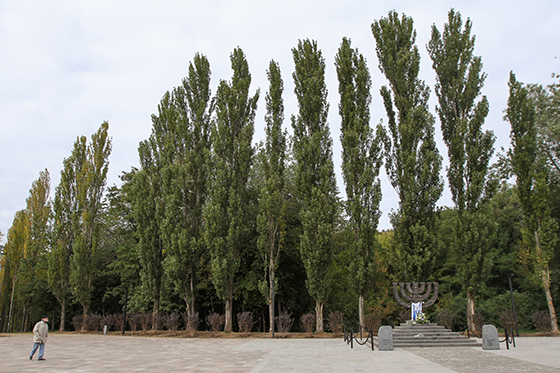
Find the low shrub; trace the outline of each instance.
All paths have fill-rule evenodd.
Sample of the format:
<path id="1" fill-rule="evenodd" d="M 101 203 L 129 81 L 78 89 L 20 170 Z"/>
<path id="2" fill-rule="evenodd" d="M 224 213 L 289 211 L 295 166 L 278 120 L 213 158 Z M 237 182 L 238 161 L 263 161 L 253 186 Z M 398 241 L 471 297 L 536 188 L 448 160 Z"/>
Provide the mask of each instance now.
<path id="1" fill-rule="evenodd" d="M 185 330 L 190 333 L 188 334 L 194 335 L 198 328 L 199 322 L 199 314 L 200 313 L 196 312 L 191 315 L 187 313 L 183 313 L 182 315 L 185 326 Z"/>
<path id="2" fill-rule="evenodd" d="M 275 322 L 278 332 L 282 333 L 286 333 L 289 332 L 293 324 L 294 320 L 288 312 L 285 309 L 281 311 L 279 316 L 275 317 Z"/>
<path id="3" fill-rule="evenodd" d="M 165 315 L 164 322 L 166 329 L 170 331 L 177 331 L 178 329 L 181 315 L 176 312 L 172 312 Z"/>
<path id="4" fill-rule="evenodd" d="M 242 333 L 246 334 L 250 333 L 252 329 L 256 322 L 254 320 L 253 313 L 251 312 L 243 312 L 237 314 L 237 319 L 239 330 Z"/>
<path id="5" fill-rule="evenodd" d="M 455 317 L 454 313 L 449 310 L 444 310 L 437 314 L 437 323 L 447 328 L 453 329 L 453 326 L 455 321 Z"/>
<path id="6" fill-rule="evenodd" d="M 137 313 L 132 313 L 126 318 L 128 319 L 128 323 L 130 327 L 131 331 L 135 332 L 136 331 L 139 329 L 142 319 L 142 315 Z"/>
<path id="7" fill-rule="evenodd" d="M 339 311 L 334 311 L 329 313 L 328 328 L 334 333 L 338 334 L 342 333 L 344 324 L 344 313 Z"/>
<path id="8" fill-rule="evenodd" d="M 222 315 L 214 312 L 209 314 L 206 318 L 206 322 L 211 331 L 215 334 L 223 329 L 223 327 L 225 319 L 224 315 Z"/>
<path id="9" fill-rule="evenodd" d="M 148 313 L 142 313 L 144 314 L 139 314 L 139 321 L 142 332 L 144 332 L 145 333 L 150 327 L 152 323 L 152 314 Z"/>
<path id="10" fill-rule="evenodd" d="M 303 325 L 305 332 L 310 334 L 313 333 L 316 320 L 315 314 L 311 313 L 307 313 L 301 316 L 301 321 Z"/>
<path id="11" fill-rule="evenodd" d="M 541 311 L 536 311 L 533 315 L 533 322 L 538 331 L 543 332 L 549 332 L 551 329 L 551 320 L 550 315 L 547 311 L 539 310 Z"/>
<path id="12" fill-rule="evenodd" d="M 364 327 L 366 331 L 371 331 L 375 333 L 378 331 L 382 323 L 382 319 L 378 315 L 372 314 L 367 314 L 369 315 L 364 315 Z"/>
<path id="13" fill-rule="evenodd" d="M 101 326 L 100 325 L 101 320 L 101 316 L 97 314 L 92 314 L 84 316 L 83 321 L 83 326 L 82 324 L 83 329 L 87 330 L 88 331 L 96 331 L 100 330 Z"/>
<path id="14" fill-rule="evenodd" d="M 83 319 L 83 315 L 79 314 L 81 315 L 75 315 L 72 319 L 72 323 L 75 331 L 80 331 L 82 328 Z"/>
<path id="15" fill-rule="evenodd" d="M 113 325 L 114 325 L 116 330 L 120 332 L 123 328 L 123 314 L 113 314 Z"/>
<path id="16" fill-rule="evenodd" d="M 505 311 L 501 314 L 500 319 L 500 324 L 503 328 L 509 332 L 510 331 L 514 329 L 515 323 L 512 311 Z"/>
<path id="17" fill-rule="evenodd" d="M 102 316 L 100 320 L 100 326 L 102 329 L 106 326 L 107 326 L 107 330 L 111 330 L 113 328 L 115 321 L 113 315 L 104 315 L 106 316 Z"/>
<path id="18" fill-rule="evenodd" d="M 473 319 L 474 327 L 479 332 L 477 333 L 481 335 L 483 326 L 486 323 L 484 315 L 481 313 L 479 312 L 474 314 Z"/>

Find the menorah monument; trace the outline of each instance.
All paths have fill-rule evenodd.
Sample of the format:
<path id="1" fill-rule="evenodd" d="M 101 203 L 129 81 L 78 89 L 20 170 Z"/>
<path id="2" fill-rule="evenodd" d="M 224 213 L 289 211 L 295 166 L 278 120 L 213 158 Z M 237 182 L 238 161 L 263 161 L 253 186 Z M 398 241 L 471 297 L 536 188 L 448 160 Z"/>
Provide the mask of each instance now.
<path id="1" fill-rule="evenodd" d="M 411 308 L 411 319 L 415 322 L 418 313 L 422 312 L 423 307 L 427 307 L 434 304 L 438 297 L 438 282 L 406 282 L 408 283 L 400 282 L 401 283 L 393 282 L 393 291 L 396 301 L 401 305 L 407 308 Z M 428 302 L 423 302 L 431 296 Z M 400 296 L 399 293 L 399 287 L 400 289 Z"/>

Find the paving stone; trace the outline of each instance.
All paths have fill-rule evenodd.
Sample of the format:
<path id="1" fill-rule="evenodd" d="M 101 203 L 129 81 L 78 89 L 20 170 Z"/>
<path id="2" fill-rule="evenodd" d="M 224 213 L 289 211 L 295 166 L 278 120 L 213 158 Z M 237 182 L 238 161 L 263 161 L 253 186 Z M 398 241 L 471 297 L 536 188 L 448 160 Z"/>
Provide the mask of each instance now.
<path id="1" fill-rule="evenodd" d="M 355 345 L 353 349 L 340 339 L 212 339 L 166 338 L 91 335 L 51 333 L 46 349 L 44 362 L 28 359 L 33 337 L 29 334 L 0 335 L 0 372 L 160 372 L 322 372 L 388 372 L 403 371 L 426 372 L 465 372 L 469 371 L 504 372 L 528 371 L 535 372 L 560 372 L 560 338 L 516 338 L 518 348 L 509 350 L 484 351 L 480 348 L 440 348 L 396 349 L 392 351 L 371 351 L 370 347 Z"/>

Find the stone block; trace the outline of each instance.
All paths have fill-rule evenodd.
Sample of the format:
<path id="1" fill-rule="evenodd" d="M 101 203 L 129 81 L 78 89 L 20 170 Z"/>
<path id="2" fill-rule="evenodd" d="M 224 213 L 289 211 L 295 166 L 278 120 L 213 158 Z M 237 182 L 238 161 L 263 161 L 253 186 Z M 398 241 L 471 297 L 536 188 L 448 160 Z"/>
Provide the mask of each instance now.
<path id="1" fill-rule="evenodd" d="M 393 349 L 393 330 L 391 326 L 381 326 L 378 331 L 378 349 L 381 351 L 392 351 Z"/>
<path id="2" fill-rule="evenodd" d="M 496 327 L 492 325 L 484 325 L 482 331 L 482 346 L 483 350 L 500 350 L 500 344 L 499 340 L 498 331 Z"/>

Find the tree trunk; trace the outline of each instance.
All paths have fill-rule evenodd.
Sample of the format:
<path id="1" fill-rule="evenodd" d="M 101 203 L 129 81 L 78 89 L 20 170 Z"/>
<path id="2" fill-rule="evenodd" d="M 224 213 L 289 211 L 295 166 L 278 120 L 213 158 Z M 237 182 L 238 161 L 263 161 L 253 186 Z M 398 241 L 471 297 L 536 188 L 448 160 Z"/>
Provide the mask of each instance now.
<path id="1" fill-rule="evenodd" d="M 272 327 L 273 329 L 274 319 L 274 309 L 275 305 L 274 300 L 275 295 L 274 292 L 274 286 L 275 276 L 272 259 L 270 259 L 269 270 L 269 318 L 270 332 L 273 332 Z"/>
<path id="2" fill-rule="evenodd" d="M 152 331 L 156 331 L 158 330 L 159 318 L 159 299 L 157 299 L 154 303 L 152 318 Z"/>
<path id="3" fill-rule="evenodd" d="M 61 332 L 65 331 L 65 315 L 66 317 L 65 309 L 66 301 L 64 298 L 64 300 L 60 302 L 61 306 L 60 326 L 60 329 L 59 329 Z"/>
<path id="4" fill-rule="evenodd" d="M 194 276 L 195 275 L 191 274 L 190 281 L 190 297 L 188 307 L 188 314 L 191 316 L 193 316 L 195 312 L 195 301 L 194 282 Z"/>
<path id="5" fill-rule="evenodd" d="M 316 304 L 316 331 L 318 332 L 322 332 L 324 331 L 323 326 L 323 309 L 324 303 L 322 302 L 317 301 Z"/>
<path id="6" fill-rule="evenodd" d="M 233 327 L 232 322 L 233 320 L 232 315 L 232 311 L 233 297 L 231 296 L 226 299 L 225 306 L 225 322 L 224 331 L 228 332 L 232 332 L 233 331 Z"/>
<path id="7" fill-rule="evenodd" d="M 542 285 L 546 295 L 547 303 L 551 320 L 551 331 L 558 331 L 557 319 L 552 297 L 550 289 L 550 282 L 549 267 L 547 263 L 545 269 L 544 267 L 541 271 Z M 537 255 L 538 259 L 542 257 L 542 249 L 540 243 L 539 230 L 535 230 L 534 232 Z M 540 230 L 541 226 L 540 220 L 538 223 L 538 227 Z"/>
<path id="8" fill-rule="evenodd" d="M 475 325 L 474 321 L 475 309 L 474 294 L 471 292 L 467 292 L 467 325 L 470 330 L 473 334 L 478 335 L 478 331 Z"/>
<path id="9" fill-rule="evenodd" d="M 22 333 L 27 332 L 27 326 L 26 328 L 27 320 L 27 306 L 25 305 L 23 310 L 22 319 L 21 331 Z"/>
<path id="10" fill-rule="evenodd" d="M 88 307 L 86 304 L 82 304 L 83 310 L 83 317 L 81 327 L 81 331 L 86 331 L 86 329 L 85 327 L 87 323 L 88 311 Z"/>
<path id="11" fill-rule="evenodd" d="M 152 330 L 155 331 L 157 330 L 158 319 L 157 318 L 159 315 L 160 302 L 161 292 L 162 283 L 161 276 L 158 278 L 156 278 L 155 291 L 154 298 L 154 302 L 152 318 Z M 160 241 L 160 247 L 161 245 L 161 239 Z"/>
<path id="12" fill-rule="evenodd" d="M 359 310 L 358 308 L 359 314 L 359 326 L 363 328 L 365 328 L 364 321 L 364 298 L 363 294 L 360 294 L 359 297 Z"/>
<path id="13" fill-rule="evenodd" d="M 545 291 L 547 302 L 548 307 L 551 320 L 551 329 L 554 333 L 558 331 L 558 327 L 556 314 L 551 293 L 550 288 L 550 279 L 548 265 L 547 268 L 542 270 L 543 287 Z"/>

